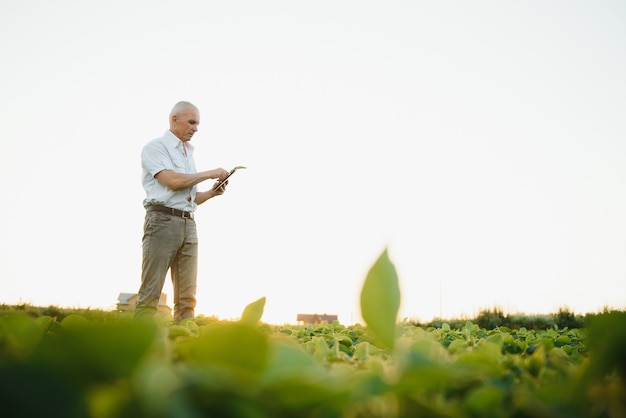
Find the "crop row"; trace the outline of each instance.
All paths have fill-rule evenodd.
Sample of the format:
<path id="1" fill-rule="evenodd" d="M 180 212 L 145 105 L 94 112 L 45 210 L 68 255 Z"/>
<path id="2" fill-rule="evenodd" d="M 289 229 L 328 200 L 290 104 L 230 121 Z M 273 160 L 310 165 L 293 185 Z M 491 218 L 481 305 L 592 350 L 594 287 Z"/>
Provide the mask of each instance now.
<path id="1" fill-rule="evenodd" d="M 361 295 L 361 311 L 367 325 L 345 326 L 337 322 L 299 326 L 263 324 L 264 297 L 246 306 L 239 320 L 223 321 L 200 317 L 173 324 L 171 320 L 133 321 L 114 312 L 98 321 L 71 314 L 60 320 L 52 316 L 32 317 L 20 311 L 0 316 L 0 402 L 3 417 L 115 418 L 278 417 L 519 417 L 615 418 L 626 416 L 626 312 L 613 312 L 596 315 L 585 328 L 512 329 L 500 326 L 489 330 L 471 322 L 458 326 L 424 327 L 396 320 L 400 296 L 393 266 L 384 253 L 369 271 Z"/>

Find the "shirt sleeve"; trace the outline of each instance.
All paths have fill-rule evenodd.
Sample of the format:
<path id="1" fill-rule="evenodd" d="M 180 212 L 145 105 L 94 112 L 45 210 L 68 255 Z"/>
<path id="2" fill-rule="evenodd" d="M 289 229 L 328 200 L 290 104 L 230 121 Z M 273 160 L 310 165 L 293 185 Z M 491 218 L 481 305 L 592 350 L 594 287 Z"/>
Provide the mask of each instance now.
<path id="1" fill-rule="evenodd" d="M 173 164 L 170 156 L 164 144 L 156 142 L 151 142 L 144 147 L 141 154 L 142 166 L 153 177 L 160 172 L 164 170 L 173 170 Z"/>

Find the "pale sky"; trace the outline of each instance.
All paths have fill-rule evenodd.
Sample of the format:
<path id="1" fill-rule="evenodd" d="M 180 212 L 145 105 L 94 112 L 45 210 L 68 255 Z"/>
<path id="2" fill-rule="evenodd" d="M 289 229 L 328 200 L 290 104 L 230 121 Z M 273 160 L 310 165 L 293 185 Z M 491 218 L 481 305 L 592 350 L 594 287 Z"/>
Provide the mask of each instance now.
<path id="1" fill-rule="evenodd" d="M 146 142 L 165 133 L 170 108 L 179 100 L 189 100 L 201 109 L 201 125 L 193 141 L 198 169 L 249 167 L 233 176 L 226 194 L 202 204 L 196 214 L 200 244 L 198 314 L 237 318 L 247 304 L 266 296 L 264 322 L 294 324 L 297 313 L 336 313 L 342 323 L 360 322 L 359 293 L 367 271 L 386 247 L 397 269 L 402 293 L 401 319 L 454 318 L 498 306 L 509 313 L 552 313 L 565 306 L 577 313 L 626 308 L 626 5 L 622 0 L 496 1 L 86 1 L 0 0 L 0 122 L 2 127 L 0 231 L 0 303 L 112 309 L 119 293 L 139 290 L 143 217 L 140 152 Z M 164 288 L 171 302 L 171 283 Z"/>

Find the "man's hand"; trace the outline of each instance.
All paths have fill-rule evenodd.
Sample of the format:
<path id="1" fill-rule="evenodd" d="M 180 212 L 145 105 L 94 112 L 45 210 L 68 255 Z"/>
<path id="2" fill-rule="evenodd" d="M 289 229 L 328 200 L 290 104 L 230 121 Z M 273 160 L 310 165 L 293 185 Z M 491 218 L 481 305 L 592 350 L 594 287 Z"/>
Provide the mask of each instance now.
<path id="1" fill-rule="evenodd" d="M 216 178 L 220 181 L 222 181 L 228 177 L 230 173 L 226 170 L 220 167 L 214 170 L 215 172 L 215 177 L 212 178 Z"/>
<path id="2" fill-rule="evenodd" d="M 212 188 L 215 193 L 215 195 L 221 195 L 224 193 L 225 189 L 228 184 L 228 179 L 221 187 L 217 188 L 215 187 L 217 187 L 221 180 L 214 183 L 213 188 Z"/>

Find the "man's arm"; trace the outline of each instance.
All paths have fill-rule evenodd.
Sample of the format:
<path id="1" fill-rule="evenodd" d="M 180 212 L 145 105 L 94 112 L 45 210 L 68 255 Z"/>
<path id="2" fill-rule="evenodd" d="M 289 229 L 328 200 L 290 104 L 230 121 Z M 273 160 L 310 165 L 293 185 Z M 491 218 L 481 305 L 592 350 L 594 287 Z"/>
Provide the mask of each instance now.
<path id="1" fill-rule="evenodd" d="M 217 190 L 213 189 L 212 189 L 205 191 L 200 192 L 200 191 L 196 192 L 196 195 L 194 201 L 197 205 L 199 205 L 216 196 L 218 196 L 224 193 L 225 187 L 226 186 L 224 186 Z"/>
<path id="2" fill-rule="evenodd" d="M 163 170 L 156 174 L 155 178 L 162 184 L 173 190 L 177 190 L 191 187 L 203 181 L 210 179 L 217 179 L 221 180 L 228 176 L 228 171 L 222 168 L 218 168 L 211 170 L 205 171 L 193 174 L 178 173 L 171 170 Z"/>

